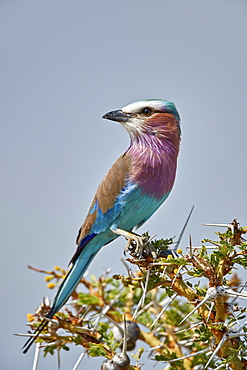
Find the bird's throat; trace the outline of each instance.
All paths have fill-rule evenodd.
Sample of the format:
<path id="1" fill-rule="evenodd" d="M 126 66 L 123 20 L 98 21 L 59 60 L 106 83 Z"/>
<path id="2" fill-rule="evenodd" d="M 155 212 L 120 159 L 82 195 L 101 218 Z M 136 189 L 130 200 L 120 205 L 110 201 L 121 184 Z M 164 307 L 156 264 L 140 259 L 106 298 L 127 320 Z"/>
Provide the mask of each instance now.
<path id="1" fill-rule="evenodd" d="M 175 178 L 177 162 L 177 158 L 179 150 L 179 142 L 169 141 L 167 140 L 163 142 L 159 140 L 150 140 L 150 143 L 140 141 L 133 142 L 128 151 L 128 153 L 131 157 L 132 161 L 132 171 L 130 175 L 130 181 L 140 186 L 144 192 L 158 199 L 162 199 L 166 194 L 170 192 L 173 186 Z"/>

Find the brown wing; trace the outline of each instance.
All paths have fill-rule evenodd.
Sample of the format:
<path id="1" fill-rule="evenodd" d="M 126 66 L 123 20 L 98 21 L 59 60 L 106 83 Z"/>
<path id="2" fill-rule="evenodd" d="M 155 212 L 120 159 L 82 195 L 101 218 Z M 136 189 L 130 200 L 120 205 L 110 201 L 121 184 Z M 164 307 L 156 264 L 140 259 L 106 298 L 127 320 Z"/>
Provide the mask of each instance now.
<path id="1" fill-rule="evenodd" d="M 87 216 L 82 226 L 79 231 L 76 242 L 78 244 L 88 235 L 89 235 L 93 225 L 97 218 L 98 214 L 98 208 L 102 211 L 103 215 L 105 213 L 114 206 L 116 199 L 121 192 L 125 185 L 127 177 L 130 171 L 131 159 L 127 153 L 126 153 L 119 157 L 110 169 L 105 177 L 104 177 L 97 190 L 89 211 Z"/>

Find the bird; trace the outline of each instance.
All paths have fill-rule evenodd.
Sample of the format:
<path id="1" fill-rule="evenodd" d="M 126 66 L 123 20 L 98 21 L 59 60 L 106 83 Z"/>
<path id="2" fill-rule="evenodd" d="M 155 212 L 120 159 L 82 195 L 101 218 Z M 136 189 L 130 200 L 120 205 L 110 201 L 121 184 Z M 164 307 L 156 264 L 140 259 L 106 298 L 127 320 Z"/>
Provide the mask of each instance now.
<path id="1" fill-rule="evenodd" d="M 34 333 L 23 346 L 23 353 L 26 353 L 46 326 L 48 321 L 58 312 L 67 301 L 80 281 L 92 260 L 103 246 L 120 236 L 126 237 L 129 247 L 133 241 L 137 248 L 137 254 L 141 255 L 144 243 L 142 237 L 133 232 L 133 228 L 138 228 L 147 221 L 168 197 L 172 189 L 175 179 L 181 136 L 180 117 L 175 104 L 169 101 L 160 99 L 145 99 L 127 105 L 121 109 L 108 112 L 102 118 L 120 123 L 128 131 L 130 142 L 128 149 L 117 159 L 99 185 L 88 213 L 80 229 L 76 240 L 77 248 L 70 262 L 71 266 L 65 278 L 59 288 L 50 309 L 39 326 Z"/>

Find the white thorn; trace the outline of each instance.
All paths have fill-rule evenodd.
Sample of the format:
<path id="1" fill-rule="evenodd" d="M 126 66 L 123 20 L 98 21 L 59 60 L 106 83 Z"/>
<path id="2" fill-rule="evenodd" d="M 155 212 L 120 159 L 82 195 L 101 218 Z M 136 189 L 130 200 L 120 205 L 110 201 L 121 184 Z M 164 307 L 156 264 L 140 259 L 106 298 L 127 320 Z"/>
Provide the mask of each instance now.
<path id="1" fill-rule="evenodd" d="M 123 341 L 122 354 L 126 355 L 127 351 L 127 331 L 126 318 L 124 314 L 124 334 Z"/>
<path id="2" fill-rule="evenodd" d="M 181 232 L 180 233 L 180 234 L 177 241 L 174 246 L 173 251 L 176 253 L 182 238 L 189 221 L 191 216 L 194 209 L 194 205 L 193 205 L 186 220 Z"/>
<path id="3" fill-rule="evenodd" d="M 214 304 L 214 302 L 211 302 L 209 311 L 208 316 L 206 320 L 206 324 L 207 323 L 210 317 Z"/>
<path id="4" fill-rule="evenodd" d="M 76 362 L 76 363 L 73 368 L 72 370 L 76 370 L 77 369 L 79 365 L 86 353 L 86 351 L 82 352 L 77 361 Z"/>
<path id="5" fill-rule="evenodd" d="M 205 349 L 191 354 L 190 354 L 182 357 L 170 360 L 166 360 L 166 362 L 173 362 L 181 360 L 188 358 L 193 357 L 200 354 L 204 353 L 208 351 L 208 348 Z"/>
<path id="6" fill-rule="evenodd" d="M 188 326 L 187 326 L 183 329 L 177 330 L 179 329 L 175 330 L 175 332 L 176 334 L 186 331 L 190 329 L 192 329 L 200 325 L 200 327 L 203 323 L 203 321 L 199 321 L 199 322 L 192 323 Z"/>
<path id="7" fill-rule="evenodd" d="M 180 265 L 172 281 L 172 285 L 173 285 L 182 268 L 186 266 Z"/>
<path id="8" fill-rule="evenodd" d="M 152 306 L 154 302 L 152 301 L 151 301 L 146 305 L 139 311 L 138 312 L 136 316 L 136 318 L 142 314 L 144 312 L 150 307 Z"/>
<path id="9" fill-rule="evenodd" d="M 169 306 L 172 301 L 176 298 L 177 294 L 178 293 L 174 294 L 173 293 L 172 297 L 167 297 L 166 299 L 168 302 L 167 303 L 158 315 L 150 327 L 150 329 L 153 327 L 160 318 L 164 312 Z"/>
<path id="10" fill-rule="evenodd" d="M 38 365 L 38 363 L 40 352 L 41 343 L 39 342 L 36 343 L 34 358 L 32 370 L 36 370 Z"/>
<path id="11" fill-rule="evenodd" d="M 222 338 L 221 340 L 212 354 L 209 359 L 207 363 L 204 368 L 204 370 L 206 369 L 213 358 L 224 343 L 225 341 L 230 339 L 233 338 L 241 336 L 246 336 L 246 333 L 240 333 L 234 332 L 236 333 L 225 333 Z"/>
<path id="12" fill-rule="evenodd" d="M 58 369 L 60 369 L 61 362 L 60 359 L 61 361 L 60 354 L 61 354 L 60 350 L 61 350 L 60 346 L 57 346 L 57 350 L 58 362 Z"/>
<path id="13" fill-rule="evenodd" d="M 212 354 L 206 364 L 204 368 L 204 370 L 206 369 L 213 358 L 221 347 L 225 341 L 226 339 L 225 340 L 225 336 L 224 334 L 221 340 Z"/>
<path id="14" fill-rule="evenodd" d="M 210 287 L 207 291 L 205 296 L 203 300 L 188 314 L 186 316 L 179 324 L 180 325 L 190 316 L 200 307 L 207 301 L 210 300 L 214 300 L 219 294 L 216 289 L 215 287 Z"/>
<path id="15" fill-rule="evenodd" d="M 234 290 L 227 288 L 226 295 L 230 296 L 239 297 L 246 299 L 247 299 L 247 292 L 235 292 Z"/>
<path id="16" fill-rule="evenodd" d="M 206 226 L 222 227 L 225 227 L 230 228 L 231 224 L 207 224 L 205 223 L 201 225 Z"/>
<path id="17" fill-rule="evenodd" d="M 147 273 L 145 285 L 143 288 L 143 294 L 134 313 L 133 316 L 132 320 L 135 320 L 137 316 L 138 310 L 142 307 L 143 307 L 145 300 L 146 294 L 149 278 L 150 271 L 148 268 Z"/>

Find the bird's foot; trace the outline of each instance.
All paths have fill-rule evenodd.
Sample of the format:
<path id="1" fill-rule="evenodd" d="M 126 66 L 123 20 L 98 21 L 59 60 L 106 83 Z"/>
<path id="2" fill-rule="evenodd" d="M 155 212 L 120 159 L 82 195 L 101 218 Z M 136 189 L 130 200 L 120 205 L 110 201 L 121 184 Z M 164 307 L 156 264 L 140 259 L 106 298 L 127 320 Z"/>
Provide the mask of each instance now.
<path id="1" fill-rule="evenodd" d="M 124 250 L 125 253 L 129 252 L 136 257 L 142 257 L 149 253 L 150 251 L 148 250 L 149 244 L 149 238 L 140 236 L 135 234 L 131 234 L 131 232 L 129 235 L 125 236 L 127 243 Z"/>
<path id="2" fill-rule="evenodd" d="M 127 241 L 127 245 L 125 246 L 124 253 L 129 252 L 132 256 L 137 257 L 144 257 L 148 255 L 149 254 L 151 254 L 154 259 L 157 257 L 154 246 L 150 243 L 150 242 L 152 238 L 146 237 L 141 236 L 135 233 L 126 231 L 118 228 L 116 229 L 112 229 L 112 233 L 113 232 L 118 235 L 123 236 L 125 237 Z"/>

